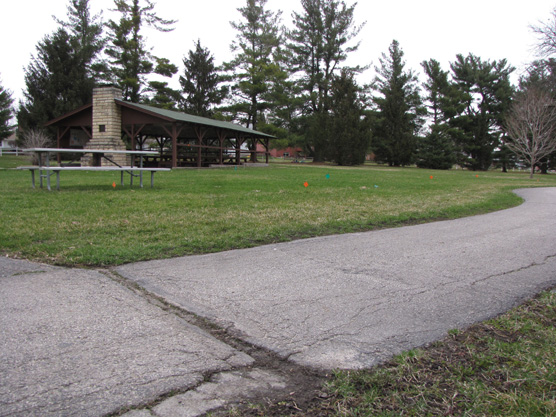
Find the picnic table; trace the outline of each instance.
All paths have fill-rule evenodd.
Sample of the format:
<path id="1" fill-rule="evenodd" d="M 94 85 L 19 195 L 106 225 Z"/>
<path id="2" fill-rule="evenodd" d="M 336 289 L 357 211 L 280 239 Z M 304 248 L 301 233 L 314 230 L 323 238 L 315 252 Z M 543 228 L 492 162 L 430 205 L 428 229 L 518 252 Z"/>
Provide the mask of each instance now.
<path id="1" fill-rule="evenodd" d="M 56 173 L 56 189 L 60 190 L 60 171 L 117 171 L 121 172 L 121 185 L 124 185 L 124 172 L 130 173 L 130 186 L 133 186 L 133 176 L 139 176 L 140 180 L 140 187 L 143 188 L 143 172 L 147 171 L 151 172 L 151 189 L 154 184 L 154 176 L 155 172 L 164 171 L 170 171 L 170 168 L 163 168 L 143 167 L 143 158 L 147 155 L 156 155 L 158 152 L 148 151 L 114 150 L 102 149 L 82 149 L 60 148 L 31 148 L 23 150 L 26 152 L 34 152 L 38 154 L 39 165 L 18 167 L 18 169 L 30 170 L 32 179 L 32 185 L 35 189 L 35 172 L 38 171 L 41 189 L 43 186 L 43 178 L 46 178 L 47 188 L 51 190 L 50 176 Z M 62 153 L 73 154 L 79 153 L 84 154 L 88 153 L 100 156 L 108 161 L 113 165 L 107 166 L 50 166 L 50 154 L 58 154 Z M 120 166 L 106 155 L 122 154 L 134 156 L 138 156 L 140 161 L 139 166 L 134 166 L 132 161 L 132 166 Z"/>

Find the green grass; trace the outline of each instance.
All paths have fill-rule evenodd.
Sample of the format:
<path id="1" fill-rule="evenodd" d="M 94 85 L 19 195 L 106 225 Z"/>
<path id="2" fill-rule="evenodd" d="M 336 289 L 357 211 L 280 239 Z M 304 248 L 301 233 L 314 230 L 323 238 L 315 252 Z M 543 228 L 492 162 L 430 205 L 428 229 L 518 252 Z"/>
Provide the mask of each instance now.
<path id="1" fill-rule="evenodd" d="M 143 260 L 242 248 L 306 237 L 366 230 L 441 219 L 447 219 L 498 210 L 519 204 L 520 199 L 510 191 L 518 187 L 556 185 L 556 176 L 550 175 L 529 180 L 525 173 L 450 171 L 435 171 L 370 166 L 351 168 L 305 164 L 274 164 L 267 168 L 243 168 L 175 170 L 156 174 L 155 188 L 144 188 L 120 186 L 119 173 L 101 172 L 61 172 L 61 191 L 31 188 L 29 171 L 0 170 L 0 251 L 9 255 L 61 265 L 108 266 Z M 11 157 L 0 157 L 0 165 L 9 167 L 28 164 L 23 160 L 15 160 Z"/>
<path id="2" fill-rule="evenodd" d="M 359 416 L 552 416 L 556 414 L 556 293 L 546 292 L 538 297 L 496 319 L 474 326 L 463 332 L 453 332 L 446 340 L 436 343 L 429 348 L 410 351 L 375 369 L 355 372 L 338 372 L 332 380 L 328 388 L 333 397 L 318 408 L 335 411 L 313 415 Z"/>
<path id="3" fill-rule="evenodd" d="M 29 157 L 18 156 L 14 155 L 9 155 L 3 154 L 0 158 L 0 169 L 4 169 L 15 168 L 19 166 L 26 165 L 31 165 Z"/>

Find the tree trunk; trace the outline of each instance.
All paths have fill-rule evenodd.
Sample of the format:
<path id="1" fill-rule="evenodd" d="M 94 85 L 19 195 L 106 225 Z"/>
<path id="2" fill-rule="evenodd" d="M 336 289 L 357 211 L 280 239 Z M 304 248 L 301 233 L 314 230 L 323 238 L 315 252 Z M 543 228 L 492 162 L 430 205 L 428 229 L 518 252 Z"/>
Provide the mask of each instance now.
<path id="1" fill-rule="evenodd" d="M 530 179 L 533 179 L 534 172 L 535 168 L 536 162 L 534 158 L 532 158 L 531 163 Z"/>

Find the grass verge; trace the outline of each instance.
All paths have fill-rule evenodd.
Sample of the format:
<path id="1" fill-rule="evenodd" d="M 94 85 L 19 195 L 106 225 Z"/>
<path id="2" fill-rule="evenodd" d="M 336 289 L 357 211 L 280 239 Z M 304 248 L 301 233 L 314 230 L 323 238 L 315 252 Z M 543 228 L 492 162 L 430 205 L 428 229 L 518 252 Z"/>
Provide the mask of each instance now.
<path id="1" fill-rule="evenodd" d="M 49 192 L 45 189 L 31 189 L 29 172 L 8 169 L 0 170 L 0 252 L 10 256 L 69 266 L 109 266 L 142 260 L 221 251 L 314 236 L 369 230 L 441 219 L 448 219 L 498 210 L 519 204 L 520 199 L 510 191 L 518 187 L 556 185 L 556 176 L 550 175 L 530 181 L 526 174 L 490 172 L 477 174 L 467 171 L 431 171 L 415 169 L 400 169 L 372 166 L 352 168 L 298 164 L 275 165 L 265 168 L 233 168 L 214 170 L 178 170 L 157 174 L 154 188 L 120 187 L 119 173 L 103 172 L 69 172 L 61 174 L 61 190 Z M 10 166 L 27 164 L 2 157 L 0 163 Z"/>
<path id="2" fill-rule="evenodd" d="M 547 292 L 494 320 L 478 324 L 463 332 L 454 331 L 446 340 L 436 343 L 426 350 L 414 350 L 397 357 L 389 363 L 373 371 L 338 374 L 330 387 L 335 397 L 331 404 L 340 416 L 391 416 L 396 415 L 417 416 L 429 415 L 508 416 L 550 416 L 556 413 L 556 293 Z"/>
<path id="3" fill-rule="evenodd" d="M 548 291 L 497 318 L 471 327 L 464 331 L 452 331 L 446 339 L 435 343 L 427 348 L 413 350 L 397 356 L 387 363 L 369 370 L 336 372 L 330 379 L 325 391 L 301 407 L 299 402 L 293 400 L 268 404 L 254 405 L 247 409 L 230 411 L 228 415 L 257 416 L 383 417 L 404 416 L 556 416 L 556 292 Z"/>

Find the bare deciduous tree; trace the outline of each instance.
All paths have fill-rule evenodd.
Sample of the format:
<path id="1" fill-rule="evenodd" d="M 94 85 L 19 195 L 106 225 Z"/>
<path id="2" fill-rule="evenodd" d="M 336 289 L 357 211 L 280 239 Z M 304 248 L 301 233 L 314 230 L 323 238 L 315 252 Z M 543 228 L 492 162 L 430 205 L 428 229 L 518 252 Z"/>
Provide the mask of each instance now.
<path id="1" fill-rule="evenodd" d="M 52 146 L 52 140 L 44 131 L 37 129 L 29 129 L 23 133 L 21 143 L 22 147 L 26 149 L 37 148 L 44 148 Z M 33 153 L 31 157 L 31 163 L 35 165 L 39 162 L 37 153 Z"/>
<path id="2" fill-rule="evenodd" d="M 541 57 L 546 58 L 556 54 L 556 7 L 552 12 L 549 20 L 545 22 L 541 22 L 536 26 L 530 26 L 531 30 L 534 32 L 538 39 L 538 43 L 536 47 L 538 53 Z"/>
<path id="3" fill-rule="evenodd" d="M 528 89 L 520 93 L 514 101 L 505 121 L 505 129 L 509 137 L 507 145 L 513 152 L 527 160 L 531 166 L 530 178 L 533 178 L 534 170 L 537 163 L 543 158 L 556 150 L 556 104 L 550 95 L 541 89 L 534 87 L 529 87 Z"/>

